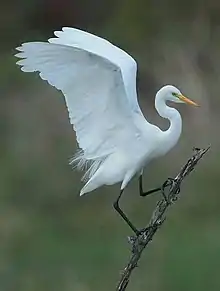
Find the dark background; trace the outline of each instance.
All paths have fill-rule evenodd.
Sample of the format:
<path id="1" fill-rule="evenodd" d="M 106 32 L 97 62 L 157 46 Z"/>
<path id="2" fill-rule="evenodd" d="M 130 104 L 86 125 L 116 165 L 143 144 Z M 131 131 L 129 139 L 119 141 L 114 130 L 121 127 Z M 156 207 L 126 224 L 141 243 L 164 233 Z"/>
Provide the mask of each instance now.
<path id="1" fill-rule="evenodd" d="M 185 182 L 182 188 L 182 198 L 170 211 L 166 222 L 146 251 L 133 277 L 128 290 L 139 291 L 145 290 L 158 291 L 193 291 L 220 290 L 220 237 L 219 156 L 220 88 L 220 1 L 134 0 L 77 0 L 27 0 L 13 1 L 1 1 L 0 8 L 1 41 L 0 46 L 0 204 L 0 291 L 102 291 L 114 290 L 120 271 L 127 262 L 130 250 L 126 237 L 132 233 L 114 211 L 111 205 L 118 193 L 119 186 L 103 187 L 89 195 L 79 198 L 81 173 L 72 170 L 67 161 L 74 154 L 76 146 L 75 135 L 69 123 L 64 99 L 60 93 L 33 74 L 23 74 L 15 64 L 15 48 L 25 41 L 46 40 L 52 36 L 52 32 L 64 26 L 71 26 L 83 29 L 108 39 L 133 55 L 139 64 L 138 85 L 140 105 L 148 119 L 165 129 L 169 124 L 160 118 L 154 109 L 154 95 L 163 84 L 173 84 L 180 88 L 183 93 L 200 104 L 201 108 L 192 108 L 185 105 L 176 106 L 182 112 L 184 127 L 180 142 L 167 156 L 156 161 L 145 170 L 145 189 L 158 186 L 169 176 L 174 176 L 192 153 L 192 146 L 203 147 L 212 144 L 212 149 L 192 175 Z M 144 199 L 138 196 L 137 178 L 128 187 L 123 200 L 124 209 L 139 227 L 146 225 L 157 200 L 157 195 Z"/>

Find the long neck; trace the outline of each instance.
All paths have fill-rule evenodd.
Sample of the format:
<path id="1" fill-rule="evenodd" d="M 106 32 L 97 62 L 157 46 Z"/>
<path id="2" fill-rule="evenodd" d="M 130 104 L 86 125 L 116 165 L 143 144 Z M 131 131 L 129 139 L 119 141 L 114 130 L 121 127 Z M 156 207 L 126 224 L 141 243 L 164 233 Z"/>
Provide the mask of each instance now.
<path id="1" fill-rule="evenodd" d="M 166 147 L 169 149 L 173 147 L 177 142 L 180 136 L 182 129 L 182 121 L 180 113 L 177 110 L 166 105 L 165 100 L 165 99 L 158 95 L 156 95 L 155 103 L 155 107 L 161 117 L 168 119 L 170 123 L 170 127 L 165 131 L 164 132 L 164 137 L 166 140 Z"/>

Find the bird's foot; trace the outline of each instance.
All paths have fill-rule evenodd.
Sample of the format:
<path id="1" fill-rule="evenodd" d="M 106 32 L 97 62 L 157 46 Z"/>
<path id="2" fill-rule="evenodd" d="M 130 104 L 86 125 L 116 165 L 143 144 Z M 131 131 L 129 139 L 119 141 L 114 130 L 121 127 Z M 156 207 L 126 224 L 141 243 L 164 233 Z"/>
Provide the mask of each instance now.
<path id="1" fill-rule="evenodd" d="M 168 178 L 164 183 L 162 186 L 161 190 L 163 197 L 167 204 L 171 204 L 173 202 L 177 199 L 177 196 L 174 197 L 176 198 L 172 198 L 168 197 L 168 196 L 165 192 L 165 190 L 168 186 L 169 188 L 169 190 L 173 187 L 176 181 L 176 179 L 172 178 Z M 178 194 L 180 192 L 180 188 L 177 188 L 176 190 L 176 194 Z"/>
<path id="2" fill-rule="evenodd" d="M 148 227 L 144 228 L 140 230 L 135 234 L 137 235 L 131 236 L 128 237 L 128 241 L 131 245 L 132 251 L 132 253 L 136 253 L 141 245 L 144 244 L 147 238 L 147 233 L 150 228 L 151 227 Z"/>
<path id="3" fill-rule="evenodd" d="M 164 199 L 164 200 L 168 206 L 168 204 L 170 204 L 169 198 L 165 191 L 167 186 L 171 187 L 172 183 L 172 182 L 171 178 L 168 178 L 163 184 L 161 188 L 162 195 Z"/>
<path id="4" fill-rule="evenodd" d="M 170 204 L 174 201 L 170 199 L 169 198 L 165 191 L 166 188 L 169 187 L 169 191 L 171 189 L 176 181 L 174 178 L 168 178 L 163 184 L 161 188 L 161 191 L 164 199 L 167 204 Z M 178 194 L 180 191 L 180 189 L 178 189 Z"/>
<path id="5" fill-rule="evenodd" d="M 147 233 L 150 228 L 151 227 L 147 227 L 140 229 L 138 232 L 138 236 L 141 236 L 143 234 L 147 234 Z"/>
<path id="6" fill-rule="evenodd" d="M 132 244 L 132 246 L 134 242 L 140 237 L 144 234 L 146 235 L 148 230 L 150 229 L 150 227 L 147 227 L 143 228 L 139 230 L 138 229 L 135 233 L 135 235 L 131 236 L 128 237 L 128 242 Z"/>

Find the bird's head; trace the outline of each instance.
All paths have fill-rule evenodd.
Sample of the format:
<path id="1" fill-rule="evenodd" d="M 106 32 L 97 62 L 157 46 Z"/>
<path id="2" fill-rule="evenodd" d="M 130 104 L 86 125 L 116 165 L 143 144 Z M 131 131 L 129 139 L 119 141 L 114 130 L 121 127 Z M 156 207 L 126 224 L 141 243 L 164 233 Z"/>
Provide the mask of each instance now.
<path id="1" fill-rule="evenodd" d="M 161 96 L 159 97 L 162 98 L 166 101 L 171 101 L 177 103 L 184 103 L 196 106 L 200 106 L 198 104 L 186 97 L 182 94 L 180 90 L 175 87 L 171 85 L 166 85 L 159 90 L 157 94 Z"/>

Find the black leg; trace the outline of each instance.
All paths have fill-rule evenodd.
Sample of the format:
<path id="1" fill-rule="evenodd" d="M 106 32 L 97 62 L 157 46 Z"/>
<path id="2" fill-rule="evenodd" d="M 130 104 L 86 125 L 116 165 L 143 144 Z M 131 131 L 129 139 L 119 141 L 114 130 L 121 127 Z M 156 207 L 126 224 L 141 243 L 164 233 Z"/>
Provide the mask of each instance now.
<path id="1" fill-rule="evenodd" d="M 139 190 L 140 196 L 144 197 L 157 192 L 161 191 L 163 188 L 163 190 L 168 186 L 172 183 L 167 183 L 165 184 L 161 187 L 156 188 L 149 190 L 146 192 L 143 191 L 142 176 L 143 175 L 140 175 L 139 180 Z"/>
<path id="2" fill-rule="evenodd" d="M 121 209 L 119 205 L 119 201 L 122 195 L 123 191 L 124 190 L 121 190 L 119 195 L 117 199 L 114 203 L 113 205 L 115 209 L 124 220 L 134 232 L 137 236 L 138 235 L 141 233 L 138 230 L 131 222 L 125 214 Z"/>

